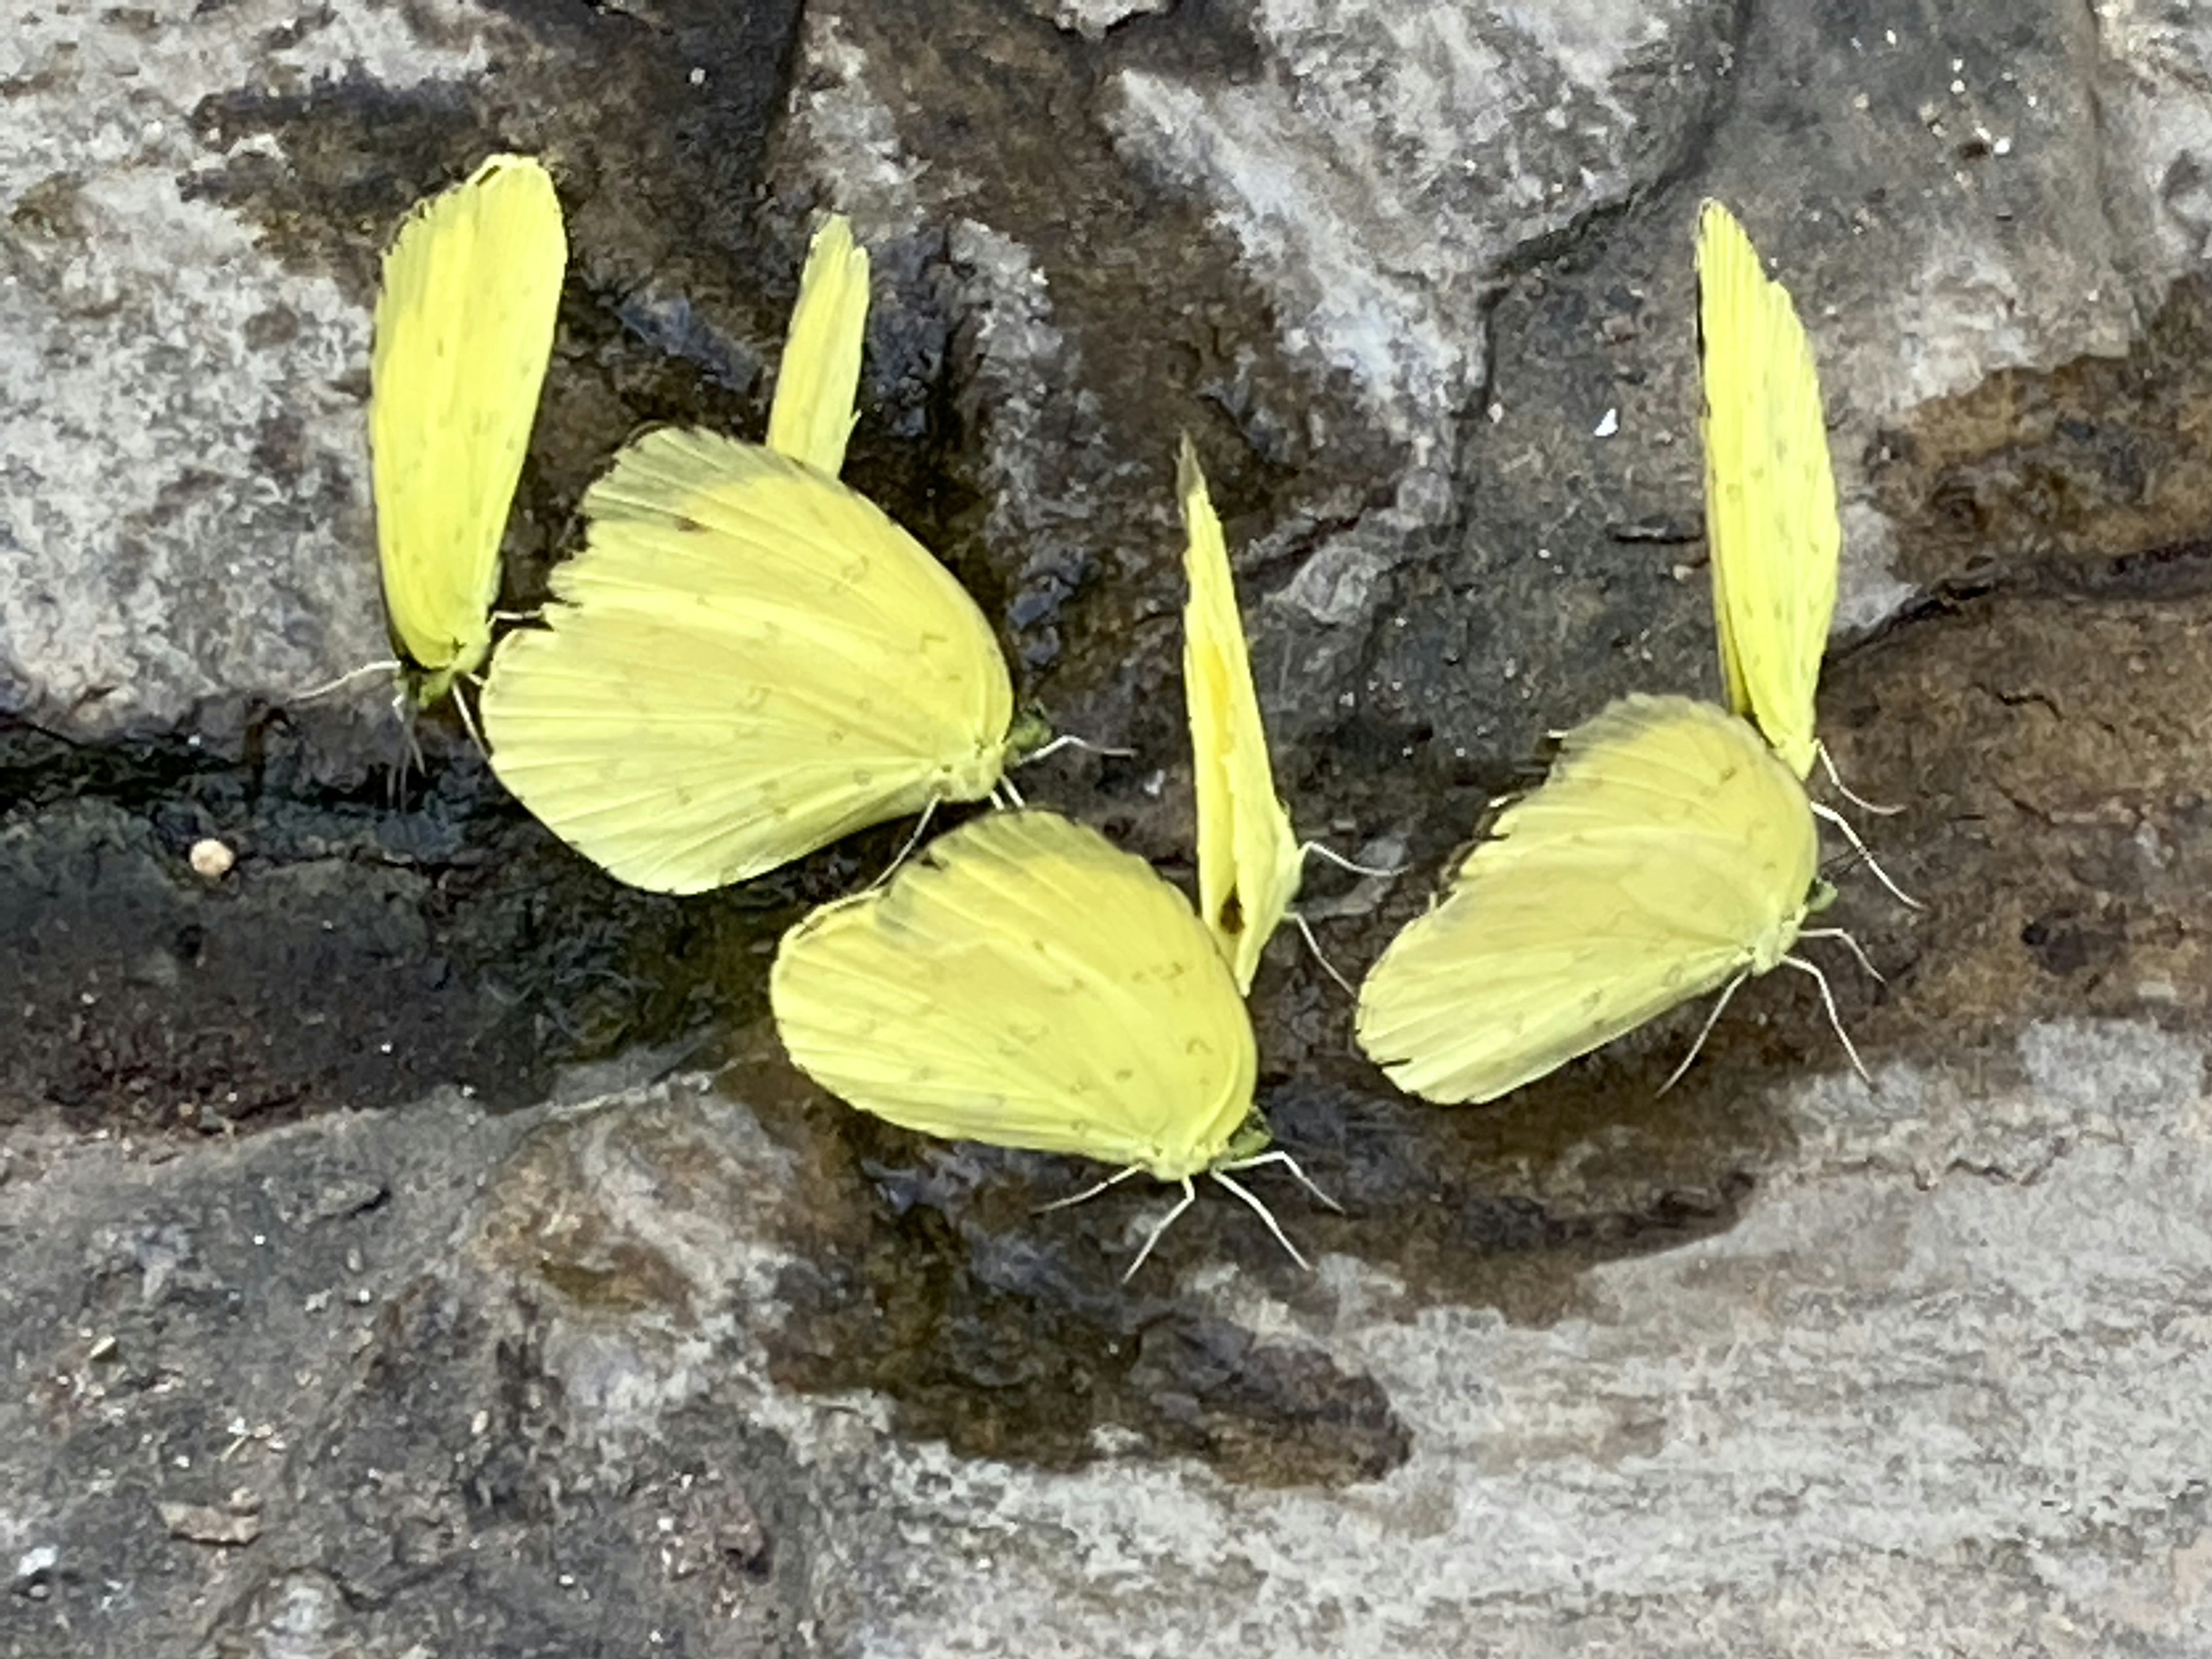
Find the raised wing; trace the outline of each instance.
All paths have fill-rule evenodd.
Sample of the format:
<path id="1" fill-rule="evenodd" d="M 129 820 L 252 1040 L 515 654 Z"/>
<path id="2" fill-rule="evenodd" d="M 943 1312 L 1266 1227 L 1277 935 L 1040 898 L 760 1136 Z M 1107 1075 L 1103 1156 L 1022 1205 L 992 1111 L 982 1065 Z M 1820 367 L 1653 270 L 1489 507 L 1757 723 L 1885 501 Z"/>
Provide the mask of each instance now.
<path id="1" fill-rule="evenodd" d="M 857 420 L 855 404 L 869 297 L 869 259 L 866 250 L 855 246 L 848 219 L 833 214 L 813 237 L 788 330 L 768 424 L 768 447 L 834 477 L 841 471 L 849 435 Z"/>
<path id="2" fill-rule="evenodd" d="M 1177 484 L 1187 537 L 1184 678 L 1194 755 L 1200 915 L 1233 968 L 1239 989 L 1249 989 L 1265 946 L 1296 896 L 1303 864 L 1300 846 L 1276 790 L 1225 542 L 1191 441 L 1185 436 L 1179 455 Z"/>
<path id="3" fill-rule="evenodd" d="M 1702 208 L 1698 246 L 1707 526 L 1722 666 L 1730 706 L 1755 723 L 1801 779 L 1808 774 L 1816 751 L 1814 708 L 1819 674 L 1836 603 L 1841 531 L 1814 359 L 1786 289 L 1767 277 L 1743 228 L 1721 204 L 1709 201 Z"/>
<path id="4" fill-rule="evenodd" d="M 465 181 L 416 208 L 386 255 L 374 322 L 370 424 L 372 471 L 383 584 L 392 632 L 404 656 L 423 672 L 416 696 L 426 705 L 482 662 L 490 646 L 489 612 L 499 588 L 501 544 L 550 358 L 567 250 L 561 210 L 549 174 L 532 158 L 495 155 Z"/>
<path id="5" fill-rule="evenodd" d="M 1817 870 L 1818 836 L 1804 788 L 1748 724 L 1713 706 L 1682 698 L 1635 696 L 1618 702 L 1569 734 L 1546 784 L 1501 815 L 1492 836 L 1468 855 L 1442 903 L 1404 928 L 1370 972 L 1361 989 L 1357 1030 L 1362 1047 L 1403 1089 L 1443 1103 L 1481 1102 L 1499 1097 L 1743 972 L 1771 969 L 1796 935 Z"/>
<path id="6" fill-rule="evenodd" d="M 1090 830 L 1048 812 L 989 813 L 935 841 L 883 887 L 816 912 L 785 936 L 770 976 L 771 1003 L 793 1062 L 834 1094 L 895 1124 L 946 1138 L 1089 1157 L 1176 1181 L 1217 1163 L 1252 1109 L 1257 1059 L 1248 1014 L 1227 968 L 1182 895 L 1144 862 Z"/>
<path id="7" fill-rule="evenodd" d="M 495 769 L 509 789 L 557 834 L 623 880 L 656 890 L 691 893 L 749 878 L 864 827 L 940 801 L 981 799 L 1002 772 L 1012 697 L 1006 666 L 988 622 L 950 572 L 869 501 L 819 472 L 763 448 L 696 431 L 660 430 L 632 445 L 586 495 L 587 546 L 556 572 L 544 629 L 517 630 L 502 641 L 482 704 Z"/>

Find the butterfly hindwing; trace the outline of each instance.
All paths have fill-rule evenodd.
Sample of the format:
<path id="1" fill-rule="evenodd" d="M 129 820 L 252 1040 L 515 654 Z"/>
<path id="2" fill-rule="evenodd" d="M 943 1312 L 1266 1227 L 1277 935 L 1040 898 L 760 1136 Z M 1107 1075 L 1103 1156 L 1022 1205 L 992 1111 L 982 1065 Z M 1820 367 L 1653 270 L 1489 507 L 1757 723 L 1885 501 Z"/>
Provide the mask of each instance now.
<path id="1" fill-rule="evenodd" d="M 1224 534 L 1191 443 L 1186 436 L 1179 455 L 1177 484 L 1187 538 L 1184 679 L 1194 754 L 1200 911 L 1233 967 L 1239 987 L 1249 989 L 1266 944 L 1285 916 L 1299 885 L 1303 854 L 1291 820 L 1277 793 Z"/>
<path id="2" fill-rule="evenodd" d="M 392 631 L 426 705 L 481 663 L 490 647 L 490 610 L 499 589 L 501 544 L 549 362 L 567 253 L 560 204 L 544 167 L 525 156 L 494 155 L 465 182 L 417 207 L 386 254 L 374 321 L 370 422 L 372 472 L 384 590 Z"/>
<path id="3" fill-rule="evenodd" d="M 832 1093 L 895 1124 L 941 1137 L 1087 1157 L 1178 1180 L 1219 1163 L 1251 1111 L 1257 1061 L 1249 1020 L 1228 969 L 1182 896 L 1146 863 L 1088 829 L 1046 811 L 988 813 L 936 840 L 880 888 L 817 911 L 785 935 L 769 979 L 775 1019 L 793 1062 Z"/>
<path id="4" fill-rule="evenodd" d="M 1360 1045 L 1404 1089 L 1452 1103 L 1496 1098 L 1743 972 L 1771 969 L 1799 931 L 1818 867 L 1817 830 L 1802 786 L 1747 723 L 1711 705 L 1678 697 L 1630 696 L 1570 732 L 1547 782 L 1507 810 L 1463 863 L 1444 899 L 1398 935 L 1362 985 L 1358 1020 Z"/>
<path id="5" fill-rule="evenodd" d="M 1816 753 L 1814 702 L 1836 602 L 1841 532 L 1815 361 L 1787 290 L 1764 273 L 1755 250 L 1738 222 L 1719 204 L 1707 201 L 1702 210 L 1697 244 L 1707 526 L 1723 671 L 1730 707 L 1754 722 L 1801 778 L 1808 775 Z"/>
<path id="6" fill-rule="evenodd" d="M 812 240 L 786 339 L 768 426 L 768 447 L 835 477 L 842 468 L 848 439 L 857 419 L 855 402 L 869 300 L 869 257 L 855 242 L 845 217 L 832 215 Z"/>
<path id="7" fill-rule="evenodd" d="M 988 623 L 949 571 L 869 501 L 818 471 L 765 449 L 702 432 L 663 429 L 634 443 L 586 495 L 586 547 L 556 573 L 544 629 L 515 630 L 501 642 L 483 702 L 494 768 L 505 784 L 549 827 L 623 880 L 659 891 L 694 892 L 751 878 L 860 828 L 945 801 L 981 799 L 1002 772 L 1012 701 L 1007 669 Z"/>

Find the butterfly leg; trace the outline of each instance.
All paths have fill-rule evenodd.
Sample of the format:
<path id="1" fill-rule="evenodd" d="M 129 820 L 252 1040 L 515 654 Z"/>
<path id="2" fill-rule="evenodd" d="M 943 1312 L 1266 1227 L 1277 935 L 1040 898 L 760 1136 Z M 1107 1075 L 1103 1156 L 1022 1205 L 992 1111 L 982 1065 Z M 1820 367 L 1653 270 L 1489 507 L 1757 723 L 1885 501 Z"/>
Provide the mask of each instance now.
<path id="1" fill-rule="evenodd" d="M 1039 1215 L 1077 1206 L 1104 1193 L 1139 1172 L 1143 1165 L 1131 1165 L 1070 1196 L 1040 1206 L 1031 1213 Z"/>
<path id="2" fill-rule="evenodd" d="M 1276 1147 L 1247 1158 L 1235 1160 L 1217 1167 L 1241 1173 L 1263 1165 L 1280 1164 L 1319 1202 L 1332 1212 L 1340 1214 L 1346 1213 L 1342 1206 L 1321 1189 L 1307 1175 L 1287 1151 Z"/>
<path id="3" fill-rule="evenodd" d="M 1784 955 L 1780 961 L 1810 975 L 1817 984 L 1827 1015 L 1855 1070 L 1862 1079 L 1872 1088 L 1873 1081 L 1841 1022 L 1828 982 L 1820 969 L 1811 963 L 1795 956 Z"/>
<path id="4" fill-rule="evenodd" d="M 387 797 L 393 808 L 404 807 L 409 777 L 415 773 L 427 774 L 427 766 L 416 730 L 416 711 L 404 686 L 396 689 L 391 707 L 399 725 L 402 740 L 400 756 L 388 779 Z"/>
<path id="5" fill-rule="evenodd" d="M 1913 910 L 1923 910 L 1926 907 L 1904 892 L 1881 866 L 1850 823 L 1842 815 L 1823 803 L 1815 802 L 1810 804 L 1815 815 L 1834 824 L 1850 845 L 1889 892 L 1901 903 Z"/>
<path id="6" fill-rule="evenodd" d="M 1403 873 L 1407 866 L 1403 864 L 1389 867 L 1370 866 L 1353 861 L 1319 842 L 1306 842 L 1298 849 L 1300 857 L 1315 856 L 1342 870 L 1356 875 L 1372 878 L 1392 878 Z"/>
<path id="7" fill-rule="evenodd" d="M 1010 778 L 1001 777 L 993 787 L 990 797 L 994 805 L 1003 810 L 1025 810 L 1026 803 L 1018 788 Z"/>
<path id="8" fill-rule="evenodd" d="M 1690 1049 L 1662 1084 L 1656 1094 L 1665 1095 L 1684 1076 L 1703 1048 L 1734 994 L 1746 981 L 1749 975 L 1747 969 L 1729 981 L 1720 994 Z"/>
<path id="9" fill-rule="evenodd" d="M 1164 1233 L 1195 1201 L 1196 1194 L 1194 1184 L 1188 1176 L 1181 1182 L 1183 1194 L 1162 1220 L 1150 1231 L 1138 1254 L 1122 1276 L 1121 1282 L 1127 1284 L 1142 1267 Z"/>
<path id="10" fill-rule="evenodd" d="M 1216 1182 L 1231 1193 L 1259 1215 L 1275 1240 L 1301 1268 L 1311 1272 L 1311 1264 L 1290 1242 L 1270 1212 L 1259 1198 L 1217 1167 L 1209 1172 Z"/>
<path id="11" fill-rule="evenodd" d="M 1323 952 L 1307 919 L 1295 910 L 1287 914 L 1316 961 L 1328 975 L 1349 995 L 1357 1000 L 1358 991 Z"/>
<path id="12" fill-rule="evenodd" d="M 1834 939 L 1843 943 L 1854 957 L 1864 972 L 1879 983 L 1887 985 L 1887 979 L 1874 965 L 1861 945 L 1847 930 L 1838 927 L 1801 930 L 1799 939 Z"/>
<path id="13" fill-rule="evenodd" d="M 1825 742 L 1816 742 L 1815 749 L 1830 783 L 1847 800 L 1862 810 L 1877 816 L 1887 817 L 1895 816 L 1905 811 L 1901 805 L 1885 805 L 1875 804 L 1857 795 L 1843 782 Z"/>
<path id="14" fill-rule="evenodd" d="M 480 753 L 489 758 L 489 749 L 459 682 L 454 684 L 453 699 L 465 728 L 473 740 Z M 471 678 L 470 684 L 477 683 Z"/>
<path id="15" fill-rule="evenodd" d="M 912 832 L 899 849 L 892 860 L 865 890 L 873 891 L 884 886 L 912 854 L 926 832 L 939 803 L 933 796 L 925 805 Z"/>

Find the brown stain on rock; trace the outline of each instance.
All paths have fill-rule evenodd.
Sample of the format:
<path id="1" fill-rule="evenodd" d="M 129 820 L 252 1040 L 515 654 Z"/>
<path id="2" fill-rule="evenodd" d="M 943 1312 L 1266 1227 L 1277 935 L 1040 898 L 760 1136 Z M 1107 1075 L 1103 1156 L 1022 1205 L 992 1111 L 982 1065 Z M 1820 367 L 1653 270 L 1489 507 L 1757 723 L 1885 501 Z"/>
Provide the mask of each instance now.
<path id="1" fill-rule="evenodd" d="M 2212 1003 L 2212 599 L 2165 602 L 2045 594 L 1990 597 L 1906 628 L 1856 653 L 1832 674 L 1837 696 L 1857 716 L 1835 734 L 1839 762 L 1862 789 L 1909 804 L 1904 817 L 1869 827 L 1887 867 L 1929 908 L 1923 917 L 1905 916 L 1858 877 L 1851 922 L 1897 981 L 1866 1032 L 1877 1051 L 1896 1043 L 1935 1054 L 2005 1046 L 2024 1024 L 2043 1018 L 2146 1015 L 2196 1023 Z"/>
<path id="2" fill-rule="evenodd" d="M 1868 465 L 1876 503 L 1900 526 L 1897 574 L 1927 590 L 1990 585 L 2143 588 L 2165 592 L 2212 584 L 2212 560 L 2180 561 L 2190 568 L 2160 578 L 2152 573 L 2212 533 L 2212 279 L 2195 275 L 2177 283 L 2126 357 L 2084 356 L 2052 369 L 2005 368 L 1959 395 L 1929 401 L 1877 439 Z"/>

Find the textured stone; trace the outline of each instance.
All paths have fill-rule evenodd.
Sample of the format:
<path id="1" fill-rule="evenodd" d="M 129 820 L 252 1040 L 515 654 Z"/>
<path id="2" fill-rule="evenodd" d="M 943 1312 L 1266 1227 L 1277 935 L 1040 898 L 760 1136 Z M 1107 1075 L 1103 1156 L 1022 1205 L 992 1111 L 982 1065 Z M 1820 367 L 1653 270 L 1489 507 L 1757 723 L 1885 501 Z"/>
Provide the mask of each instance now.
<path id="1" fill-rule="evenodd" d="M 2211 1401 L 2185 1385 L 2212 1326 L 2212 1122 L 2197 1050 L 2137 1025 L 2031 1027 L 2013 1087 L 1969 1096 L 1906 1065 L 1786 1091 L 1793 1141 L 1725 1234 L 1581 1272 L 1573 1311 L 1531 1324 L 1425 1282 L 1373 1218 L 1336 1226 L 1316 1279 L 1272 1258 L 1188 1266 L 1148 1293 L 1245 1333 L 1241 1343 L 1130 1370 L 1160 1401 L 1268 1375 L 1265 1354 L 1305 1354 L 1305 1375 L 1361 1377 L 1403 1429 L 1395 1456 L 1282 1483 L 1224 1443 L 1102 1424 L 1074 1461 L 965 1454 L 905 1428 L 899 1395 L 792 1389 L 793 1294 L 896 1222 L 818 1209 L 823 1181 L 744 1106 L 689 1084 L 501 1121 L 427 1103 L 397 1136 L 347 1117 L 150 1164 L 133 1148 L 28 1146 L 36 1175 L 0 1191 L 13 1374 L 43 1380 L 6 1406 L 7 1547 L 48 1540 L 50 1597 L 9 1613 L 9 1652 L 35 1653 L 67 1627 L 98 1651 L 166 1652 L 198 1627 L 224 1652 L 303 1630 L 385 1653 L 441 1632 L 483 1653 L 538 1652 L 546 1642 L 707 1644 L 705 1651 L 990 1652 L 1201 1652 L 1223 1638 L 1272 1653 L 1587 1652 L 1594 1638 L 1646 1651 L 1914 1651 L 1930 1632 L 1963 1655 L 2010 1653 L 2025 1629 L 2048 1654 L 2191 1653 L 2212 1637 Z M 1017 1221 L 1001 1286 L 1048 1304 L 1106 1292 L 1115 1262 L 1056 1218 Z M 337 1214 L 315 1194 L 337 1183 L 389 1195 Z"/>
<path id="2" fill-rule="evenodd" d="M 2211 1119 L 2202 1070 L 2212 986 L 2212 540 L 2209 28 L 2182 7 L 1980 1 L 1893 16 L 1860 4 L 1086 5 L 959 0 L 295 10 L 248 3 L 28 14 L 0 46 L 0 1655 L 1065 1654 L 2194 1655 L 2212 1652 Z M 1267 1115 L 1346 1216 L 1258 1175 L 1310 1278 L 1225 1196 L 1198 1205 L 1130 1286 L 1118 1273 L 1165 1198 L 1137 1184 L 1041 1216 L 1093 1171 L 907 1135 L 826 1101 L 784 1065 L 764 1024 L 763 964 L 785 925 L 888 864 L 908 826 L 888 826 L 741 890 L 678 902 L 615 888 L 507 803 L 457 724 L 427 723 L 421 774 L 399 779 L 382 686 L 278 709 L 287 691 L 381 653 L 360 410 L 377 251 L 407 202 L 506 146 L 550 158 L 575 247 L 556 359 L 508 543 L 507 602 L 535 599 L 587 478 L 639 425 L 675 419 L 757 432 L 801 249 L 819 208 L 852 212 L 876 271 L 854 477 L 940 550 L 1002 629 L 1023 687 L 1060 728 L 1136 751 L 1048 762 L 1021 787 L 1188 874 L 1171 453 L 1189 429 L 1230 523 L 1284 791 L 1303 831 L 1415 872 L 1392 883 L 1312 872 L 1309 907 L 1334 959 L 1356 975 L 1554 729 L 1620 691 L 1711 689 L 1689 239 L 1699 196 L 1727 198 L 1796 294 L 1819 351 L 1849 526 L 1844 635 L 1825 675 L 1821 728 L 1852 785 L 1906 811 L 1860 824 L 1917 912 L 1839 860 L 1838 908 L 1886 981 L 1810 940 L 1879 1087 L 1859 1085 L 1800 975 L 1747 985 L 1679 1087 L 1655 1098 L 1703 1012 L 1687 1008 L 1487 1109 L 1441 1112 L 1395 1097 L 1350 1049 L 1342 996 L 1286 938 L 1255 986 Z"/>

